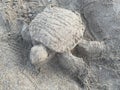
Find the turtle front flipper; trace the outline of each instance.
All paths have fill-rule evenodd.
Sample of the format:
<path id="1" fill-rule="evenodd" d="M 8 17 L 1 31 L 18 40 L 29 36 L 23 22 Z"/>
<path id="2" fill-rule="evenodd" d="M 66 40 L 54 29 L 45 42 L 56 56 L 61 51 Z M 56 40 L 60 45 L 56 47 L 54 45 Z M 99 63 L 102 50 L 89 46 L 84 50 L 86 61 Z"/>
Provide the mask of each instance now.
<path id="1" fill-rule="evenodd" d="M 86 85 L 86 81 L 85 81 L 88 74 L 88 70 L 87 65 L 83 60 L 84 59 L 73 56 L 71 53 L 60 53 L 62 54 L 58 54 L 58 58 L 60 66 L 64 73 L 65 71 L 65 74 L 70 75 L 70 77 L 78 83 L 79 83 L 81 87 L 85 87 Z"/>
<path id="2" fill-rule="evenodd" d="M 109 48 L 104 42 L 96 41 L 89 41 L 83 40 L 77 45 L 75 50 L 77 50 L 79 54 L 79 55 L 76 56 L 91 58 L 94 58 L 103 57 L 107 55 L 108 55 L 109 49 Z"/>

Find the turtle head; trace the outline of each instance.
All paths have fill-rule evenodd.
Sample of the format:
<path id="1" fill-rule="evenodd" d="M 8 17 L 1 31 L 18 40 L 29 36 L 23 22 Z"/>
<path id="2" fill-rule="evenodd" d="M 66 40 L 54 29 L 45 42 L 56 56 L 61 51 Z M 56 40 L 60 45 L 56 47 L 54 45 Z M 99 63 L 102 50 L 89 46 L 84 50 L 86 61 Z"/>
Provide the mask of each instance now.
<path id="1" fill-rule="evenodd" d="M 47 50 L 46 49 L 43 45 L 36 45 L 31 48 L 30 57 L 31 62 L 34 66 L 40 68 L 38 67 L 42 67 L 40 66 L 47 62 L 48 54 Z"/>

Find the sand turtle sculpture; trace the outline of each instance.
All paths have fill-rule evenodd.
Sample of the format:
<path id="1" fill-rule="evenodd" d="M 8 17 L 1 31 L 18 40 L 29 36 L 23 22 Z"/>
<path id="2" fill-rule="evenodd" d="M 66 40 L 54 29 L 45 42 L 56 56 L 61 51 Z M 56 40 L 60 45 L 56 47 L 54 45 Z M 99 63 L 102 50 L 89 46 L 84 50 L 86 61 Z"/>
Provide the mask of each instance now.
<path id="1" fill-rule="evenodd" d="M 29 31 L 27 27 L 23 29 L 23 39 L 28 40 L 30 40 L 31 39 L 33 46 L 31 49 L 30 53 L 30 57 L 31 63 L 36 67 L 34 68 L 38 71 L 36 72 L 39 73 L 42 67 L 46 63 L 50 60 L 52 60 L 49 62 L 51 62 L 57 58 L 57 63 L 60 65 L 58 65 L 61 69 L 63 71 L 69 75 L 70 77 L 78 82 L 82 82 L 84 83 L 79 83 L 83 85 L 87 83 L 85 83 L 88 72 L 88 69 L 86 64 L 83 60 L 82 58 L 79 58 L 75 56 L 71 53 L 76 45 L 80 42 L 82 41 L 85 28 L 84 24 L 80 15 L 76 13 L 69 10 L 54 6 L 52 7 L 48 7 L 41 13 L 36 16 L 32 21 L 29 26 Z M 25 37 L 26 35 L 30 35 L 26 38 Z M 53 57 L 54 59 L 51 58 Z M 85 76 L 83 77 L 80 76 Z M 54 57 L 55 55 L 55 59 Z"/>
<path id="2" fill-rule="evenodd" d="M 57 7 L 53 6 L 55 7 L 48 7 L 41 13 L 36 16 L 32 21 L 29 26 L 29 32 L 32 40 L 33 46 L 31 49 L 30 56 L 31 63 L 35 65 L 36 66 L 40 67 L 40 65 L 48 61 L 49 60 L 57 53 L 62 56 L 64 52 L 65 53 L 69 53 L 70 54 L 72 49 L 78 44 L 81 39 L 82 41 L 84 31 L 85 29 L 84 23 L 83 23 L 81 18 L 80 15 L 77 14 L 69 10 Z"/>

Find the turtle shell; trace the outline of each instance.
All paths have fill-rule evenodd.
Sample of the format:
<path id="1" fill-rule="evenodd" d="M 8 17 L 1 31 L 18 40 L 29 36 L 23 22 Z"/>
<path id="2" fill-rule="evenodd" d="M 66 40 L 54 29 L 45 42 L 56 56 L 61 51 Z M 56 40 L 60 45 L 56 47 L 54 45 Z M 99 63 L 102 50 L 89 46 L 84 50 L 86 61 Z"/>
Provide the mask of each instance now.
<path id="1" fill-rule="evenodd" d="M 62 52 L 70 50 L 74 48 L 79 41 L 83 36 L 83 33 L 85 28 L 81 18 L 80 15 L 76 14 L 73 12 L 69 10 L 57 7 L 49 7 L 51 8 L 46 8 L 43 12 L 39 14 L 35 17 L 30 24 L 29 29 L 31 37 L 31 39 L 35 41 L 36 42 L 41 43 L 50 49 L 55 51 L 58 52 Z"/>

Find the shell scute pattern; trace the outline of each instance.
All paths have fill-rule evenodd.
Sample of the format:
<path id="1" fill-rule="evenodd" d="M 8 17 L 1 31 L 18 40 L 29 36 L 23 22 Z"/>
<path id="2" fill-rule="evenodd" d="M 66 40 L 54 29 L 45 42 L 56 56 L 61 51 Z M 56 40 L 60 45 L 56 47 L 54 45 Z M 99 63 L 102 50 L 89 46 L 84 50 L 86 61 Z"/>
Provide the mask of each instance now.
<path id="1" fill-rule="evenodd" d="M 35 18 L 31 23 L 29 29 L 30 29 L 30 33 L 32 40 L 34 40 L 41 43 L 47 47 L 53 50 L 54 51 L 59 52 L 63 52 L 69 50 L 70 50 L 77 44 L 80 39 L 81 38 L 83 37 L 83 33 L 85 28 L 83 24 L 82 19 L 78 15 L 73 12 L 69 10 L 64 9 L 57 7 L 53 7 L 45 9 L 42 13 L 38 14 Z"/>

